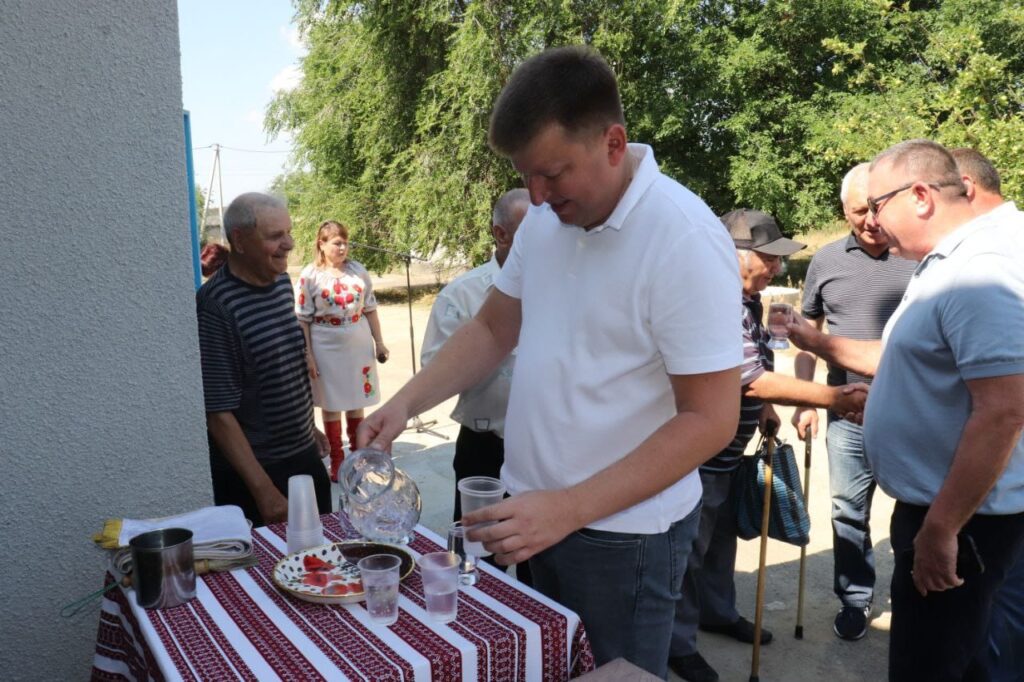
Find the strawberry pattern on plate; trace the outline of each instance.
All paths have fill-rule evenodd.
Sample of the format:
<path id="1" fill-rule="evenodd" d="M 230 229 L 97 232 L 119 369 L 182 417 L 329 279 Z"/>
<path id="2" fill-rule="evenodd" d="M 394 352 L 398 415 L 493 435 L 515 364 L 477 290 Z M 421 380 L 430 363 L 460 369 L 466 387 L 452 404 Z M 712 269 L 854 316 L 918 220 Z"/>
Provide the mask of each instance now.
<path id="1" fill-rule="evenodd" d="M 331 604 L 355 603 L 363 600 L 365 595 L 357 566 L 345 559 L 346 554 L 356 561 L 363 556 L 379 553 L 396 554 L 402 559 L 401 578 L 407 576 L 414 564 L 413 559 L 404 549 L 391 545 L 361 541 L 349 541 L 316 547 L 287 555 L 278 561 L 273 570 L 273 582 L 281 589 L 300 599 L 314 603 Z"/>

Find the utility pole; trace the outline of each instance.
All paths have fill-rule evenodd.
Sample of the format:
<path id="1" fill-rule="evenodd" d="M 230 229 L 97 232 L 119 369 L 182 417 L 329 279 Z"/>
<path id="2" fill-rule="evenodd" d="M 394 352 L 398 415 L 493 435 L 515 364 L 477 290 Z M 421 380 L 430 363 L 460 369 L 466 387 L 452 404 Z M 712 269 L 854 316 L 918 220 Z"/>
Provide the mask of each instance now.
<path id="1" fill-rule="evenodd" d="M 201 231 L 205 231 L 206 221 L 210 208 L 212 197 L 214 179 L 216 178 L 218 186 L 218 208 L 220 220 L 221 242 L 227 244 L 226 234 L 224 224 L 224 199 L 222 183 L 221 162 L 221 145 L 214 143 L 211 146 L 214 151 L 214 160 L 211 170 L 211 174 L 207 189 L 203 216 L 201 224 Z"/>

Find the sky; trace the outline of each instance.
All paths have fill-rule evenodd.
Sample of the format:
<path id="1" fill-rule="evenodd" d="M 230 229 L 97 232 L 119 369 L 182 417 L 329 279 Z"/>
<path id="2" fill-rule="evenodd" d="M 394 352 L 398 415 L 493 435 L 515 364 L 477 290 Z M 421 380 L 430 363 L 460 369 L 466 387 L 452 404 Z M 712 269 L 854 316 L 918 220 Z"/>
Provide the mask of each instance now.
<path id="1" fill-rule="evenodd" d="M 271 142 L 262 127 L 265 111 L 276 90 L 293 87 L 299 78 L 298 61 L 304 52 L 292 22 L 294 10 L 290 0 L 178 0 L 179 27 L 184 108 L 190 112 L 195 179 L 216 205 L 220 202 L 215 181 L 213 191 L 209 191 L 214 152 L 209 145 L 220 144 L 224 205 L 243 192 L 266 190 L 273 179 L 282 172 L 292 141 L 284 135 Z"/>

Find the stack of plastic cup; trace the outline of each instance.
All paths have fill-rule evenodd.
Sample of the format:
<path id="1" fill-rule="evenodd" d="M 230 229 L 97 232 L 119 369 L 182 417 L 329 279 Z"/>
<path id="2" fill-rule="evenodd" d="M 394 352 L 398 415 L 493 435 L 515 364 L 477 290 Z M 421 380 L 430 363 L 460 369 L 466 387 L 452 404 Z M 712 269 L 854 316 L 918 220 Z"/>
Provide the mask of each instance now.
<path id="1" fill-rule="evenodd" d="M 445 623 L 455 620 L 457 613 L 460 559 L 455 553 L 445 551 L 425 554 L 419 558 L 418 563 L 420 568 L 427 614 L 436 620 Z"/>
<path id="2" fill-rule="evenodd" d="M 477 476 L 464 478 L 458 482 L 458 487 L 463 515 L 474 512 L 502 501 L 506 491 L 505 485 L 498 479 L 492 477 Z M 474 542 L 467 539 L 464 544 L 466 553 L 479 557 L 490 555 L 481 542 Z M 466 527 L 467 532 L 493 523 L 487 523 Z"/>
<path id="3" fill-rule="evenodd" d="M 326 544 L 324 539 L 322 523 L 319 516 L 313 481 L 311 475 L 298 475 L 289 477 L 287 538 L 288 552 L 292 553 Z"/>

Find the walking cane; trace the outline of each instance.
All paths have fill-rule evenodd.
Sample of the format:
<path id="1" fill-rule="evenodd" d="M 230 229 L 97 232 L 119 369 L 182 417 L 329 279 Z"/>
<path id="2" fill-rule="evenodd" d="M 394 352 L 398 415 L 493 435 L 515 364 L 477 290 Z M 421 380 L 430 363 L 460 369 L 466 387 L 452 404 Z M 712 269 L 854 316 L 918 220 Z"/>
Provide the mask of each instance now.
<path id="1" fill-rule="evenodd" d="M 806 544 L 800 547 L 800 556 L 798 590 L 797 618 L 794 635 L 795 639 L 803 639 L 803 626 L 802 621 L 804 601 L 806 558 Z M 810 468 L 813 436 L 809 424 L 805 432 L 804 498 L 805 508 L 809 509 Z"/>
<path id="2" fill-rule="evenodd" d="M 753 652 L 749 682 L 759 682 L 759 670 L 765 583 L 765 571 L 772 487 L 772 463 L 775 447 L 775 437 L 778 427 L 777 422 L 769 421 L 766 426 L 765 435 L 767 444 L 765 453 L 764 476 L 764 491 L 761 529 L 759 562 L 756 595 Z"/>

